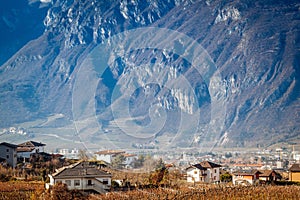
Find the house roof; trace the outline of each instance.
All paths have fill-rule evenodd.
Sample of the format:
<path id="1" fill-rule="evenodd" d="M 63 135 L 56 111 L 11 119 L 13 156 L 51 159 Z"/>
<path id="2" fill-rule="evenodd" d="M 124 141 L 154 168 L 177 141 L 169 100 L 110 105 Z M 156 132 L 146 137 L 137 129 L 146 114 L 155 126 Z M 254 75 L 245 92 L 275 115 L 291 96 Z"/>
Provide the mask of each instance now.
<path id="1" fill-rule="evenodd" d="M 221 165 L 207 161 L 204 161 L 200 163 L 201 166 L 207 168 L 216 168 L 221 167 Z"/>
<path id="2" fill-rule="evenodd" d="M 125 152 L 126 151 L 118 150 L 102 150 L 104 151 L 99 151 L 94 154 L 105 155 L 109 155 L 124 154 Z"/>
<path id="3" fill-rule="evenodd" d="M 263 173 L 257 170 L 251 170 L 249 171 L 240 171 L 232 173 L 235 175 L 242 176 L 246 176 L 249 175 L 247 176 L 251 175 L 252 176 L 258 173 L 258 174 L 262 174 Z"/>
<path id="4" fill-rule="evenodd" d="M 300 172 L 300 164 L 296 163 L 294 164 L 290 167 L 289 171 L 294 172 Z"/>
<path id="5" fill-rule="evenodd" d="M 196 168 L 202 170 L 206 170 L 206 168 L 204 168 L 199 164 L 194 164 L 196 165 L 192 165 L 186 168 L 186 170 L 193 168 Z"/>
<path id="6" fill-rule="evenodd" d="M 81 161 L 72 165 L 64 167 L 59 169 L 53 174 L 51 175 L 55 178 L 63 178 L 82 177 L 111 177 L 111 174 L 104 171 L 100 170 L 93 166 L 90 166 L 88 162 L 85 162 Z"/>
<path id="7" fill-rule="evenodd" d="M 273 172 L 277 173 L 273 170 L 260 170 L 258 171 L 262 173 L 258 175 L 261 177 L 267 177 L 271 176 Z"/>
<path id="8" fill-rule="evenodd" d="M 17 148 L 17 152 L 31 152 L 36 148 L 32 147 L 22 147 L 18 146 Z"/>
<path id="9" fill-rule="evenodd" d="M 31 141 L 27 141 L 27 142 L 22 143 L 17 146 L 22 147 L 38 147 L 45 146 L 47 145 L 40 142 Z"/>
<path id="10" fill-rule="evenodd" d="M 138 155 L 134 154 L 124 153 L 123 156 L 126 157 L 136 157 Z"/>
<path id="11" fill-rule="evenodd" d="M 0 143 L 0 145 L 6 146 L 7 147 L 14 148 L 14 149 L 18 147 L 17 145 L 5 142 L 1 142 L 3 143 Z"/>
<path id="12" fill-rule="evenodd" d="M 204 167 L 200 164 L 194 164 L 196 165 L 192 165 L 192 166 L 201 170 L 205 170 L 208 169 Z"/>
<path id="13" fill-rule="evenodd" d="M 201 170 L 206 170 L 208 168 L 217 168 L 222 166 L 208 161 L 203 161 L 203 162 L 189 166 L 190 167 L 186 168 L 186 170 L 192 168 L 197 168 Z"/>

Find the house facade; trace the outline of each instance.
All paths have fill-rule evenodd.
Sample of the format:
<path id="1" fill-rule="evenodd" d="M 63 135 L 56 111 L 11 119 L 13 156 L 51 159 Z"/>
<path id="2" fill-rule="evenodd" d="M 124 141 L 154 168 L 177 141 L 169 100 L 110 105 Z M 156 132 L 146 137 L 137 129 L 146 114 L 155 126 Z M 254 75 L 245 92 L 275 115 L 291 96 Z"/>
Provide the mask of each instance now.
<path id="1" fill-rule="evenodd" d="M 125 169 L 126 168 L 130 168 L 132 163 L 138 158 L 136 154 L 132 154 L 126 153 L 124 154 L 123 154 L 125 159 L 124 162 Z"/>
<path id="2" fill-rule="evenodd" d="M 289 168 L 289 180 L 292 181 L 296 181 L 300 182 L 300 164 L 296 164 L 298 163 L 294 164 Z"/>
<path id="3" fill-rule="evenodd" d="M 199 182 L 212 183 L 219 182 L 220 180 L 220 167 L 222 166 L 208 161 L 203 161 L 203 162 L 193 165 L 192 165 L 186 169 L 187 177 L 187 182 L 194 182 L 192 183 Z"/>
<path id="4" fill-rule="evenodd" d="M 17 164 L 17 153 L 16 148 L 17 150 L 17 145 L 4 142 L 0 143 L 0 158 L 3 158 L 0 160 L 5 160 L 8 166 L 15 168 Z"/>
<path id="5" fill-rule="evenodd" d="M 253 171 L 243 172 L 236 172 L 232 174 L 232 181 L 234 185 L 254 185 L 255 183 L 259 182 L 259 175 L 262 174 L 262 173 L 256 170 L 251 170 Z"/>
<path id="6" fill-rule="evenodd" d="M 22 143 L 18 145 L 17 152 L 18 158 L 22 158 L 29 159 L 31 154 L 33 153 L 37 153 L 44 152 L 44 148 L 46 145 L 42 143 L 33 141 L 28 141 L 23 143 Z"/>
<path id="7" fill-rule="evenodd" d="M 281 175 L 276 172 L 277 171 L 271 170 L 260 170 L 258 171 L 262 173 L 259 174 L 259 180 L 263 182 L 270 182 L 280 180 L 282 178 Z"/>
<path id="8" fill-rule="evenodd" d="M 58 169 L 54 174 L 49 174 L 50 182 L 46 184 L 46 188 L 50 188 L 57 183 L 61 183 L 66 184 L 69 190 L 74 190 L 74 189 L 88 192 L 105 193 L 110 190 L 111 184 L 111 174 L 96 168 L 95 166 L 90 165 L 90 163 L 82 161 L 69 166 Z"/>
<path id="9" fill-rule="evenodd" d="M 102 161 L 101 160 L 106 162 L 110 164 L 111 164 L 114 157 L 120 154 L 125 154 L 125 151 L 117 150 L 102 150 L 104 151 L 99 151 L 95 153 L 96 157 L 97 162 L 98 161 Z"/>

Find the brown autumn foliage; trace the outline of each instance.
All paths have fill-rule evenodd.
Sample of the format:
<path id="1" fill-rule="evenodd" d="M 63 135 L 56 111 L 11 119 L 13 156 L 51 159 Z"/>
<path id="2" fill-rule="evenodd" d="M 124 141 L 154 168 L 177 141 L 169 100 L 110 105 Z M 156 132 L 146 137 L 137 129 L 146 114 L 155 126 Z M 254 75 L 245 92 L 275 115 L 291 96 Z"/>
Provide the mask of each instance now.
<path id="1" fill-rule="evenodd" d="M 78 200 L 85 199 L 88 197 L 81 192 L 76 190 L 70 191 L 67 189 L 66 185 L 62 184 L 58 184 L 54 186 L 51 190 L 45 190 L 43 182 L 35 182 L 29 181 L 31 182 L 19 181 L 10 181 L 6 182 L 0 182 L 0 199 L 3 200 L 28 200 L 26 199 L 35 200 Z"/>
<path id="2" fill-rule="evenodd" d="M 40 199 L 55 200 L 80 200 L 85 199 L 88 197 L 81 192 L 77 190 L 68 190 L 66 185 L 59 183 L 61 184 L 57 184 L 50 190 L 45 191 L 41 197 L 40 195 Z"/>
<path id="3" fill-rule="evenodd" d="M 178 170 L 171 170 L 163 169 L 165 170 L 160 169 L 154 170 L 156 171 L 147 172 L 143 170 L 115 170 L 107 168 L 102 169 L 106 171 L 107 171 L 113 175 L 113 179 L 116 180 L 121 180 L 130 182 L 131 185 L 139 186 L 152 185 L 157 185 L 157 186 L 161 184 L 168 185 L 173 188 L 176 188 L 182 181 L 183 177 L 180 171 Z"/>
<path id="4" fill-rule="evenodd" d="M 41 196 L 44 191 L 44 183 L 42 182 L 34 182 L 14 181 L 9 181 L 7 182 L 0 182 L 0 199 L 3 200 L 12 200 L 35 199 L 40 196 Z"/>
<path id="5" fill-rule="evenodd" d="M 255 199 L 262 200 L 268 199 L 277 200 L 296 199 L 300 199 L 300 186 L 267 186 L 245 187 L 209 187 L 197 188 L 190 188 L 186 187 L 178 189 L 163 188 L 151 189 L 137 190 L 125 192 L 114 192 L 108 193 L 104 195 L 90 195 L 88 199 L 93 200 L 99 199 L 106 200 L 116 199 L 121 200 L 161 200 L 159 199 L 170 200 L 176 199 L 181 200 L 181 199 L 192 200 L 251 200 Z"/>
<path id="6" fill-rule="evenodd" d="M 183 186 L 175 188 L 169 187 L 163 187 L 147 189 L 137 189 L 125 192 L 110 192 L 106 194 L 98 195 L 94 194 L 87 196 L 78 191 L 68 191 L 65 185 L 61 184 L 56 185 L 51 191 L 45 190 L 43 182 L 7 181 L 9 182 L 0 182 L 0 200 L 19 200 L 23 199 L 40 200 L 57 200 L 61 199 L 66 200 L 76 199 L 78 200 L 85 199 L 94 200 L 98 199 L 107 200 L 115 199 L 126 200 L 136 199 L 143 200 L 156 200 L 163 199 L 167 200 L 180 199 L 194 200 L 192 199 L 215 200 L 227 199 L 232 200 L 271 199 L 273 200 L 300 199 L 300 186 L 296 186 L 292 185 L 288 186 L 274 186 L 270 185 L 246 187 L 224 186 L 205 184 L 197 185 L 194 187 Z"/>
<path id="7" fill-rule="evenodd" d="M 156 200 L 163 199 L 167 200 L 180 199 L 185 199 L 190 200 L 197 199 L 220 200 L 226 199 L 231 200 L 270 199 L 274 200 L 287 199 L 300 199 L 300 186 L 295 185 L 283 186 L 274 186 L 268 185 L 248 187 L 239 187 L 228 185 L 196 184 L 196 186 L 188 185 L 185 180 L 182 180 L 182 175 L 178 170 L 166 171 L 158 170 L 150 172 L 128 170 L 130 171 L 120 171 L 116 170 L 112 172 L 114 179 L 120 179 L 130 182 L 133 187 L 128 187 L 128 191 L 112 191 L 102 195 L 86 195 L 79 191 L 68 191 L 66 186 L 62 184 L 55 185 L 50 191 L 44 189 L 44 182 L 30 181 L 12 181 L 0 182 L 0 199 L 7 200 L 31 199 L 32 200 L 57 200 L 61 199 L 65 200 L 78 199 L 76 200 L 87 199 L 93 200 L 100 199 L 106 200 L 115 199 L 125 200 L 134 199 Z M 0 168 L 0 172 L 4 172 L 8 177 L 17 172 L 15 171 Z M 154 185 L 157 187 L 144 187 L 148 185 Z"/>

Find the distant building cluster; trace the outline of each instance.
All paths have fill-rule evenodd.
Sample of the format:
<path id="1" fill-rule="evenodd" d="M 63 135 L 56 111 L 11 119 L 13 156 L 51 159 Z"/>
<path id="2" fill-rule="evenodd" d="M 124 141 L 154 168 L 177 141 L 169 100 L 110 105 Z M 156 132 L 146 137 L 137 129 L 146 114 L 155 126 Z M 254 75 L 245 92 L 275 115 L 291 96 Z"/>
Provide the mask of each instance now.
<path id="1" fill-rule="evenodd" d="M 218 183 L 231 181 L 233 185 L 253 185 L 283 180 L 300 182 L 300 172 L 299 153 L 294 149 L 279 148 L 274 150 L 250 151 L 241 152 L 237 151 L 200 153 L 194 150 L 185 152 L 178 153 L 174 151 L 164 152 L 152 152 L 151 157 L 157 160 L 164 160 L 164 167 L 170 169 L 175 168 L 181 172 L 187 183 Z M 110 149 L 97 151 L 91 153 L 92 160 L 88 161 L 81 158 L 82 151 L 77 149 L 58 149 L 55 154 L 50 154 L 45 152 L 45 144 L 33 141 L 27 141 L 20 144 L 13 144 L 5 142 L 0 143 L 0 161 L 3 166 L 15 168 L 18 163 L 36 162 L 41 156 L 44 161 L 50 161 L 55 158 L 66 158 L 77 161 L 75 163 L 58 169 L 53 173 L 49 175 L 50 181 L 47 185 L 47 188 L 51 188 L 54 184 L 63 183 L 67 185 L 69 189 L 93 190 L 99 193 L 104 193 L 110 190 L 112 182 L 112 175 L 101 168 L 106 167 L 115 169 L 115 164 L 122 169 L 129 169 L 134 167 L 133 163 L 141 161 L 137 153 L 129 153 L 123 150 Z"/>

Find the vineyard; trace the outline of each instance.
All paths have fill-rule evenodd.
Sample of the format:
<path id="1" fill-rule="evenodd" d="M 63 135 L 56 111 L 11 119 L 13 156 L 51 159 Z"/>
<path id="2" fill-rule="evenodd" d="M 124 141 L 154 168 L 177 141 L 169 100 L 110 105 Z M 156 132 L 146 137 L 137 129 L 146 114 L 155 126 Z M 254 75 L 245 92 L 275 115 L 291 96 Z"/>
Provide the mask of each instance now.
<path id="1" fill-rule="evenodd" d="M 109 200 L 114 199 L 123 200 L 129 200 L 133 199 L 146 200 L 161 200 L 159 199 L 170 200 L 176 199 L 181 200 L 181 199 L 190 200 L 222 200 L 226 199 L 231 200 L 253 200 L 262 199 L 260 200 L 270 199 L 275 200 L 300 199 L 300 187 L 296 186 L 258 186 L 256 187 L 228 187 L 200 188 L 196 189 L 188 188 L 183 188 L 175 190 L 166 188 L 151 189 L 145 190 L 140 190 L 124 192 L 112 192 L 105 195 L 92 195 L 88 198 L 91 200 L 97 200 L 95 199 Z"/>
<path id="2" fill-rule="evenodd" d="M 44 191 L 44 183 L 42 182 L 34 182 L 14 181 L 9 181 L 7 182 L 0 182 L 0 199 L 3 200 L 14 200 L 37 199 L 42 196 L 42 195 Z"/>
<path id="3" fill-rule="evenodd" d="M 113 175 L 115 180 L 123 180 L 125 184 L 122 186 L 112 186 L 111 191 L 105 194 L 89 194 L 74 190 L 69 191 L 66 185 L 62 184 L 57 184 L 49 191 L 44 188 L 44 181 L 17 180 L 11 177 L 14 173 L 1 170 L 4 182 L 0 182 L 0 200 L 45 200 L 43 199 L 52 200 L 74 200 L 72 199 L 82 200 L 86 199 L 91 200 L 112 200 L 110 199 L 127 200 L 135 199 L 142 200 L 158 200 L 162 199 L 167 200 L 180 199 L 191 200 L 195 199 L 212 200 L 248 200 L 259 199 L 263 200 L 268 199 L 277 200 L 296 199 L 300 199 L 300 185 L 285 185 L 293 182 L 282 182 L 282 186 L 278 185 L 264 185 L 243 187 L 234 186 L 230 183 L 226 184 L 204 184 L 206 183 L 197 184 L 187 183 L 180 172 L 175 170 L 167 171 L 161 169 L 150 172 L 140 171 L 123 171 L 108 169 Z"/>
<path id="4" fill-rule="evenodd" d="M 0 200 L 22 200 L 26 199 L 37 200 L 41 200 L 45 199 L 50 200 L 57 200 L 62 199 L 66 200 L 79 199 L 100 200 L 98 199 L 107 200 L 115 199 L 122 200 L 130 200 L 134 199 L 143 200 L 158 200 L 162 199 L 167 200 L 180 199 L 191 200 L 195 199 L 212 200 L 222 200 L 226 199 L 231 200 L 243 200 L 262 199 L 260 200 L 270 199 L 275 200 L 300 199 L 300 186 L 262 186 L 240 187 L 227 186 L 209 185 L 197 185 L 194 187 L 189 187 L 183 186 L 176 189 L 166 188 L 138 189 L 125 192 L 111 192 L 101 195 L 95 194 L 85 195 L 78 191 L 68 191 L 64 184 L 53 189 L 52 192 L 46 191 L 42 182 L 8 181 L 10 182 L 0 182 Z"/>

